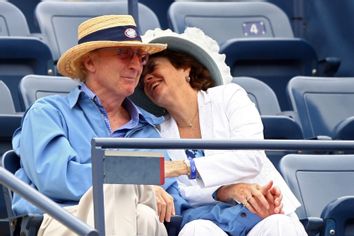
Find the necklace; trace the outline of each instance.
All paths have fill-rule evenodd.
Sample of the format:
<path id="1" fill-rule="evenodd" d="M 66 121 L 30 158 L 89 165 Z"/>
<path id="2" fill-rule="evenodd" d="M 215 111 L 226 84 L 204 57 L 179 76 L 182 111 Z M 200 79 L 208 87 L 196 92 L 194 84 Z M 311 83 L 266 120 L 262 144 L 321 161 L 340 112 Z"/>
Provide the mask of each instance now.
<path id="1" fill-rule="evenodd" d="M 183 126 L 177 123 L 178 127 L 181 128 L 193 128 L 193 123 L 195 119 L 196 118 L 198 113 L 198 109 L 197 108 L 196 112 L 192 118 L 192 119 L 186 122 L 185 121 L 186 125 Z"/>

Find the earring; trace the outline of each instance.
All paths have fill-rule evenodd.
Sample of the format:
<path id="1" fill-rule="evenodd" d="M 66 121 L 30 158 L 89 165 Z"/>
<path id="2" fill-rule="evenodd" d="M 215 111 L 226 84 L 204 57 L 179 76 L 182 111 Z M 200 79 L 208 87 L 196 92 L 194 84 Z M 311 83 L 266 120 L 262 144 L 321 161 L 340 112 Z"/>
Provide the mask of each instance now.
<path id="1" fill-rule="evenodd" d="M 187 83 L 190 83 L 190 79 L 191 80 L 190 76 L 186 76 L 185 79 Z"/>

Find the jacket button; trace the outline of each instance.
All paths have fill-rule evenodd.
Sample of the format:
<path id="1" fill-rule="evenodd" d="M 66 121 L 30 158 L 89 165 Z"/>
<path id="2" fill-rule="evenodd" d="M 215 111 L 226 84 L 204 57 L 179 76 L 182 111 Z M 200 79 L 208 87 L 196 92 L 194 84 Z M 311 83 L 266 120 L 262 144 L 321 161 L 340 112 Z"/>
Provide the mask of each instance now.
<path id="1" fill-rule="evenodd" d="M 241 212 L 240 216 L 244 218 L 245 217 L 247 217 L 247 214 L 245 212 Z"/>

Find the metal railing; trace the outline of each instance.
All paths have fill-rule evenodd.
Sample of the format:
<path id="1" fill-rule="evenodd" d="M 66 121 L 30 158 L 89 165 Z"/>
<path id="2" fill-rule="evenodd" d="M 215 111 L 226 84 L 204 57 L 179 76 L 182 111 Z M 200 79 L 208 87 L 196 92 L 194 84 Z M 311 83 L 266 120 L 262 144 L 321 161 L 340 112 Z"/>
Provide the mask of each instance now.
<path id="1" fill-rule="evenodd" d="M 104 214 L 103 187 L 103 163 L 102 158 L 104 149 L 112 148 L 133 149 L 187 149 L 185 148 L 200 149 L 241 150 L 305 150 L 328 151 L 354 151 L 354 141 L 320 140 L 234 140 L 226 139 L 222 140 L 190 139 L 173 139 L 151 138 L 95 138 L 91 140 L 92 161 L 93 189 L 95 226 L 99 233 L 105 235 Z"/>
<path id="2" fill-rule="evenodd" d="M 94 236 L 98 235 L 98 232 L 90 226 L 86 224 L 72 215 L 66 211 L 58 204 L 53 201 L 44 195 L 34 189 L 13 175 L 13 174 L 2 167 L 0 167 L 0 183 L 9 188 L 20 195 L 25 199 L 51 216 L 69 228 L 76 233 L 80 235 Z"/>

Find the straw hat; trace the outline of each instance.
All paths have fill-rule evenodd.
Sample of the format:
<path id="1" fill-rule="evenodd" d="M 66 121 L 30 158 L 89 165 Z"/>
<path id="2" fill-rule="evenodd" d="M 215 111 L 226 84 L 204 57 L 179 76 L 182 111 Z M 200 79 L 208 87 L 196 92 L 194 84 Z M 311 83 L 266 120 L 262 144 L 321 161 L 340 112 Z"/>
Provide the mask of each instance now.
<path id="1" fill-rule="evenodd" d="M 150 54 L 152 54 L 163 50 L 166 48 L 166 44 L 151 43 L 143 43 L 138 32 L 137 31 L 135 22 L 132 16 L 128 15 L 104 15 L 87 20 L 79 25 L 78 30 L 78 44 L 67 50 L 59 59 L 57 65 L 58 70 L 63 76 L 67 76 L 75 79 L 79 78 L 82 79 L 83 75 L 81 68 L 81 60 L 83 56 L 93 50 L 101 48 L 126 46 L 137 47 Z"/>

